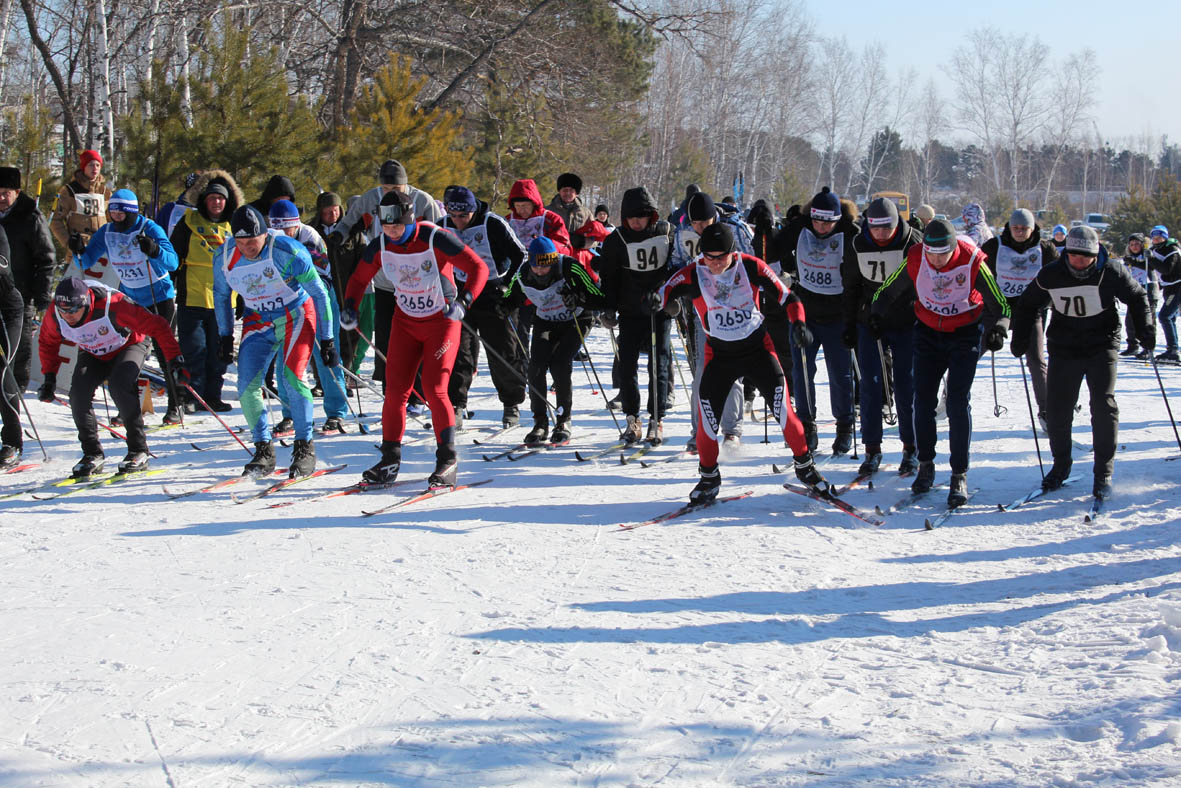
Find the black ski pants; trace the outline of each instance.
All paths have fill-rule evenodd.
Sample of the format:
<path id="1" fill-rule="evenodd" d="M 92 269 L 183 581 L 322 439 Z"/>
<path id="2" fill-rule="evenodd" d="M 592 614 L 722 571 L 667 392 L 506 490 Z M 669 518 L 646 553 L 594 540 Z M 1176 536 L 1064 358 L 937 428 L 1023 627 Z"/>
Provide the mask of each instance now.
<path id="1" fill-rule="evenodd" d="M 112 360 L 105 361 L 79 349 L 70 387 L 69 400 L 84 455 L 102 453 L 93 406 L 94 394 L 104 380 L 124 425 L 128 452 L 144 452 L 148 450 L 139 397 L 138 380 L 143 365 L 150 351 L 147 340 L 124 347 Z"/>
<path id="2" fill-rule="evenodd" d="M 1074 410 L 1084 378 L 1089 390 L 1094 452 L 1094 478 L 1106 481 L 1112 474 L 1118 434 L 1119 411 L 1114 392 L 1118 354 L 1116 348 L 1102 348 L 1079 358 L 1067 353 L 1056 353 L 1050 348 L 1047 383 L 1048 404 L 1046 417 L 1051 451 L 1055 463 L 1069 465 L 1071 461 L 1071 432 Z"/>
<path id="3" fill-rule="evenodd" d="M 482 340 L 495 353 L 488 353 L 487 363 L 492 381 L 502 405 L 520 405 L 525 397 L 522 356 L 519 346 L 506 318 L 499 317 L 490 305 L 483 304 L 478 300 L 464 318 L 459 349 L 449 383 L 449 398 L 454 408 L 467 408 L 469 390 L 475 374 L 480 354 Z"/>
<path id="4" fill-rule="evenodd" d="M 538 425 L 548 425 L 548 413 L 543 396 L 548 388 L 546 380 L 547 372 L 552 376 L 556 393 L 557 403 L 556 410 L 559 421 L 570 420 L 572 405 L 572 370 L 574 357 L 581 345 L 580 329 L 584 336 L 590 325 L 589 319 L 580 317 L 577 329 L 573 321 L 553 322 L 535 318 L 533 322 L 529 366 L 530 402 L 534 423 Z"/>

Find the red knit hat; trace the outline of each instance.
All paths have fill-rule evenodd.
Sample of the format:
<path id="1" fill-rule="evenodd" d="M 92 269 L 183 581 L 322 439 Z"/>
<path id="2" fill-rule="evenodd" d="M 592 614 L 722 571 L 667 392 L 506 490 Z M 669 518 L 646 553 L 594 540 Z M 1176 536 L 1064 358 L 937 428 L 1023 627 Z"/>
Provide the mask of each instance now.
<path id="1" fill-rule="evenodd" d="M 92 161 L 97 161 L 100 165 L 103 164 L 103 159 L 97 150 L 85 150 L 80 155 L 80 168 L 83 169 Z"/>

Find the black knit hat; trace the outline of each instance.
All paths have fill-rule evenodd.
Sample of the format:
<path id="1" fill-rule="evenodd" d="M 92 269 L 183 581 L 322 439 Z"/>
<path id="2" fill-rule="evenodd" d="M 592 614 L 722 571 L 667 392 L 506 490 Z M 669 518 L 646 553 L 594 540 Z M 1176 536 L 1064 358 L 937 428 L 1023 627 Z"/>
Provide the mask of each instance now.
<path id="1" fill-rule="evenodd" d="M 0 188 L 21 190 L 21 173 L 18 168 L 9 166 L 4 166 L 0 168 Z"/>
<path id="2" fill-rule="evenodd" d="M 925 226 L 923 237 L 923 243 L 927 252 L 942 253 L 954 250 L 957 242 L 957 234 L 952 224 L 947 219 L 934 219 Z"/>
<path id="3" fill-rule="evenodd" d="M 717 210 L 714 202 L 710 196 L 703 192 L 697 192 L 689 197 L 686 206 L 686 218 L 690 221 L 707 221 L 717 216 Z"/>
<path id="4" fill-rule="evenodd" d="M 892 229 L 897 226 L 900 218 L 897 207 L 893 201 L 883 197 L 875 198 L 868 206 L 865 213 L 866 223 L 870 228 L 879 227 L 888 227 Z"/>
<path id="5" fill-rule="evenodd" d="M 379 179 L 382 184 L 397 185 L 403 185 L 408 183 L 407 174 L 404 167 L 400 162 L 391 159 L 383 162 L 379 169 Z"/>
<path id="6" fill-rule="evenodd" d="M 716 222 L 703 229 L 699 247 L 701 252 L 715 254 L 734 251 L 736 246 L 734 235 L 729 226 L 722 222 Z"/>
<path id="7" fill-rule="evenodd" d="M 583 183 L 581 178 L 577 175 L 573 173 L 563 173 L 557 177 L 557 189 L 560 190 L 565 187 L 573 188 L 576 193 L 581 193 Z"/>
<path id="8" fill-rule="evenodd" d="M 609 211 L 608 206 L 604 203 L 599 203 L 595 208 L 594 212 L 596 215 L 601 212 L 609 215 Z"/>

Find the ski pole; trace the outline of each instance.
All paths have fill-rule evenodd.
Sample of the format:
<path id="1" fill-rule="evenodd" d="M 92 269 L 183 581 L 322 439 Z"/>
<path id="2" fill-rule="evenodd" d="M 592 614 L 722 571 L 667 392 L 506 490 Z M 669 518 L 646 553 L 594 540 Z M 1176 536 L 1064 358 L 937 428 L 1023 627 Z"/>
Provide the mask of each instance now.
<path id="1" fill-rule="evenodd" d="M 851 367 L 855 383 L 855 390 L 859 391 L 862 384 L 862 380 L 856 354 L 850 349 Z M 853 422 L 853 451 L 850 459 L 859 459 L 858 452 L 857 420 L 855 411 Z"/>
<path id="2" fill-rule="evenodd" d="M 812 410 L 810 394 L 808 387 L 809 382 L 806 366 L 803 366 L 806 360 L 802 349 L 794 346 L 793 341 L 793 356 L 798 352 L 800 355 L 800 360 L 802 375 L 804 383 L 802 392 L 797 392 L 797 395 L 802 394 L 805 406 L 805 413 L 810 421 L 815 421 L 814 415 Z"/>
<path id="3" fill-rule="evenodd" d="M 233 431 L 219 415 L 216 411 L 209 407 L 202 397 L 194 390 L 190 384 L 185 383 L 184 387 L 196 401 L 220 423 L 242 447 L 249 455 L 253 456 L 253 453 L 240 438 L 237 433 Z"/>
<path id="4" fill-rule="evenodd" d="M 24 410 L 27 418 L 42 452 L 44 460 L 48 461 L 48 455 L 39 434 L 38 430 L 29 410 L 21 389 L 15 378 L 15 373 L 11 368 L 10 360 L 13 354 L 5 352 L 4 348 L 0 348 L 0 357 L 4 365 L 4 372 L 11 379 L 16 396 Z M 4 400 L 4 405 L 12 408 L 19 422 L 20 412 L 19 408 L 13 407 L 9 401 L 7 396 L 3 394 L 3 386 L 0 382 L 0 399 Z M 3 334 L 6 341 L 8 337 L 7 323 L 0 313 L 0 330 Z M 20 338 L 18 334 L 17 343 L 19 344 Z M 10 346 L 7 350 L 13 350 Z"/>
<path id="5" fill-rule="evenodd" d="M 614 412 L 610 407 L 605 390 L 603 388 L 592 358 L 586 345 L 584 334 L 576 318 L 574 324 L 577 332 L 578 332 L 583 349 L 586 351 L 591 370 L 594 376 L 600 392 L 604 400 L 606 408 L 614 423 L 617 430 L 621 430 L 618 420 Z M 512 326 L 510 319 L 510 328 Z"/>
<path id="6" fill-rule="evenodd" d="M 384 363 L 388 363 L 386 356 L 369 337 L 362 333 L 358 327 L 347 329 L 354 331 L 367 342 L 374 351 L 377 357 Z M 342 366 L 347 375 L 353 379 L 364 383 L 384 400 L 386 394 L 370 383 L 363 381 L 354 373 Z M 416 416 L 407 412 L 407 418 L 412 420 L 422 428 L 427 429 L 427 423 L 421 420 Z M 411 391 L 418 396 L 425 403 L 426 399 L 411 383 Z"/>
<path id="7" fill-rule="evenodd" d="M 343 383 L 334 373 L 335 367 L 330 367 L 325 364 L 323 366 L 329 377 L 343 396 L 346 406 L 356 422 L 360 432 L 363 434 L 369 434 L 367 427 L 361 422 L 357 412 L 353 410 L 352 406 L 348 399 L 347 390 Z M 321 347 L 319 338 L 315 338 L 316 351 L 319 352 Z M 343 371 L 344 367 L 340 361 L 338 355 L 338 365 Z"/>
<path id="8" fill-rule="evenodd" d="M 1181 433 L 1178 432 L 1178 428 L 1175 420 L 1173 416 L 1167 395 L 1165 391 L 1156 360 L 1150 350 L 1149 355 L 1161 392 L 1179 448 L 1181 448 Z"/>
<path id="9" fill-rule="evenodd" d="M 541 393 L 529 382 L 528 378 L 510 364 L 507 361 L 501 354 L 493 349 L 486 341 L 483 337 L 478 335 L 469 323 L 461 318 L 459 322 L 463 325 L 462 326 L 476 335 L 487 353 L 495 358 L 524 382 L 530 391 L 541 399 L 550 413 L 554 416 L 555 422 L 560 421 L 559 415 L 554 407 L 549 403 L 547 398 Z"/>
<path id="10" fill-rule="evenodd" d="M 1044 468 L 1040 451 L 1040 446 L 1037 435 L 1037 427 L 1031 401 L 1027 376 L 1025 370 L 1024 359 L 1019 356 L 1019 363 L 1022 375 L 1031 422 L 1031 426 L 1041 474 L 1044 482 L 1045 475 Z"/>
<path id="11" fill-rule="evenodd" d="M 126 442 L 127 436 L 105 423 L 96 419 L 96 425 L 111 434 L 115 438 Z M 70 403 L 64 400 L 59 397 L 55 397 L 54 402 L 72 410 Z M 154 458 L 159 457 L 149 450 L 148 454 Z"/>
<path id="12" fill-rule="evenodd" d="M 653 417 L 659 426 L 661 418 L 660 405 L 660 391 L 658 373 L 657 324 L 655 311 L 650 316 L 649 378 L 649 397 L 652 404 Z"/>
<path id="13" fill-rule="evenodd" d="M 892 365 L 888 364 L 882 341 L 879 337 L 876 341 L 882 370 L 882 379 L 884 399 L 887 410 L 885 418 L 886 423 L 890 425 L 897 425 L 898 419 L 894 407 L 894 395 L 892 375 Z"/>
<path id="14" fill-rule="evenodd" d="M 991 362 L 992 385 L 994 397 L 994 416 L 999 417 L 1007 412 L 1007 407 L 1000 405 L 997 390 L 997 385 L 995 363 L 995 351 L 990 351 Z M 1024 374 L 1024 364 L 1022 364 L 1023 376 Z"/>

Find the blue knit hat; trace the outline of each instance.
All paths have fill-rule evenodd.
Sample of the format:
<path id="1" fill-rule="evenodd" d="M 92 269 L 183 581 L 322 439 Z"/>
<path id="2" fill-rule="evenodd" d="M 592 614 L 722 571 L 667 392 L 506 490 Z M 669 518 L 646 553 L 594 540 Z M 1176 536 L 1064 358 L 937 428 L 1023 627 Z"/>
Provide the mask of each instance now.
<path id="1" fill-rule="evenodd" d="M 555 245 L 552 240 L 544 236 L 539 236 L 531 242 L 528 249 L 530 265 L 539 267 L 551 265 L 557 262 L 559 256 Z"/>
<path id="2" fill-rule="evenodd" d="M 1163 225 L 1157 225 L 1152 228 L 1149 234 L 1150 240 L 1151 238 L 1160 237 L 1167 240 L 1169 237 L 1169 232 L 1167 227 Z"/>
<path id="3" fill-rule="evenodd" d="M 281 199 L 272 204 L 269 210 L 270 227 L 276 229 L 284 229 L 298 226 L 300 222 L 299 210 L 291 200 Z"/>
<path id="4" fill-rule="evenodd" d="M 109 202 L 109 210 L 114 211 L 119 211 L 130 214 L 139 214 L 139 205 L 137 196 L 129 189 L 123 188 L 115 191 L 111 196 Z"/>
<path id="5" fill-rule="evenodd" d="M 1056 224 L 1052 230 L 1052 234 L 1056 234 L 1060 232 L 1066 235 L 1068 231 L 1067 226 L 1060 224 Z"/>
<path id="6" fill-rule="evenodd" d="M 458 213 L 474 213 L 478 207 L 476 198 L 473 192 L 467 187 L 453 185 L 446 188 L 444 195 L 444 206 L 446 210 Z"/>
<path id="7" fill-rule="evenodd" d="M 810 214 L 811 218 L 822 221 L 835 222 L 841 220 L 841 206 L 839 196 L 832 192 L 826 185 L 818 194 L 814 196 L 811 202 Z"/>

